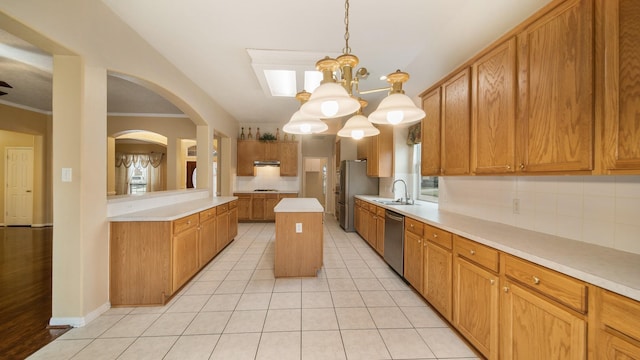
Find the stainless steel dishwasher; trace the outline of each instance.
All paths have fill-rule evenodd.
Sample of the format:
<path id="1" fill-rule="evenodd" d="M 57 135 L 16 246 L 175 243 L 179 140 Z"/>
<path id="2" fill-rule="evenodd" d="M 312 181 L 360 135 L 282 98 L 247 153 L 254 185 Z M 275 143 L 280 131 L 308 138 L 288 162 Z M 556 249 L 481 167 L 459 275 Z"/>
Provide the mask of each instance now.
<path id="1" fill-rule="evenodd" d="M 386 209 L 385 214 L 384 250 L 384 260 L 401 276 L 403 276 L 404 256 L 403 258 L 404 248 L 404 216 L 398 213 Z"/>

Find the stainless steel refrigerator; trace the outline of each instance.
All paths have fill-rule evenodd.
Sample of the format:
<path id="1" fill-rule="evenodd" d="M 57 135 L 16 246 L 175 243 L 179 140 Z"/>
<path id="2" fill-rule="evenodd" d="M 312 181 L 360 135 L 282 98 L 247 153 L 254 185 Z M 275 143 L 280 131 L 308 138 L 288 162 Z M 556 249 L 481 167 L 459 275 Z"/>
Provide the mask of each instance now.
<path id="1" fill-rule="evenodd" d="M 377 195 L 379 191 L 379 179 L 374 177 L 368 177 L 366 174 L 366 161 L 348 160 L 343 160 L 340 165 L 339 174 L 338 205 L 337 203 L 338 218 L 340 225 L 345 231 L 350 232 L 355 231 L 354 216 L 355 195 Z"/>

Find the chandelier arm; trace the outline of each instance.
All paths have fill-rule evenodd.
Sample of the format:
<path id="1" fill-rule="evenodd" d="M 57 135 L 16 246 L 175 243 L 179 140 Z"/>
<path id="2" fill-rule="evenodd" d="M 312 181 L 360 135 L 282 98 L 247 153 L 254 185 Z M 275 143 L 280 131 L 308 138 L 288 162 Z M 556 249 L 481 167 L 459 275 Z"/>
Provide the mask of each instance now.
<path id="1" fill-rule="evenodd" d="M 359 94 L 364 94 L 362 95 L 380 92 L 385 91 L 390 91 L 392 88 L 390 86 L 386 87 L 373 89 L 365 90 L 360 90 L 358 85 L 356 82 L 356 92 Z"/>

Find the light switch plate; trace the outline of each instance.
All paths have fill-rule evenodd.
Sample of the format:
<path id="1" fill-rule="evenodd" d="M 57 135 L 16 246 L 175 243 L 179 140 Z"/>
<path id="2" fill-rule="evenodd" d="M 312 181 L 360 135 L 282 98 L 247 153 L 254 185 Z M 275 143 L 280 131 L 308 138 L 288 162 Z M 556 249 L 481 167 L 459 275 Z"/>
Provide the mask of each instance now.
<path id="1" fill-rule="evenodd" d="M 302 233 L 302 223 L 296 223 L 296 233 Z"/>
<path id="2" fill-rule="evenodd" d="M 72 168 L 62 168 L 61 177 L 61 181 L 64 182 L 71 182 L 72 180 Z"/>

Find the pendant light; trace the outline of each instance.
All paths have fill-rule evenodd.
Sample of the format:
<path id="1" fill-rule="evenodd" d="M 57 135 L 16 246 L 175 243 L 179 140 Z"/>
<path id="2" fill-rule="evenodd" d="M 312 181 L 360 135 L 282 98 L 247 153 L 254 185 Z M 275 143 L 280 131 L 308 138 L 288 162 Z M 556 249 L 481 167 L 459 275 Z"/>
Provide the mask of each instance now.
<path id="1" fill-rule="evenodd" d="M 364 137 L 374 136 L 379 134 L 380 130 L 375 127 L 362 113 L 363 109 L 368 105 L 367 101 L 360 99 L 361 106 L 356 115 L 350 118 L 345 124 L 342 129 L 338 131 L 337 135 L 343 137 L 350 137 L 356 140 L 362 139 Z"/>
<path id="2" fill-rule="evenodd" d="M 388 96 L 382 100 L 377 109 L 369 115 L 369 119 L 372 123 L 383 124 L 389 124 L 396 125 L 402 123 L 409 123 L 421 120 L 425 117 L 425 112 L 421 109 L 415 106 L 412 100 L 406 95 L 405 95 L 401 85 L 409 79 L 409 74 L 399 70 L 387 76 L 387 80 L 391 85 L 391 89 Z"/>
<path id="3" fill-rule="evenodd" d="M 327 130 L 328 126 L 326 123 L 315 117 L 307 115 L 300 110 L 297 110 L 292 116 L 289 122 L 283 126 L 283 131 L 287 133 L 296 134 L 304 134 L 319 133 Z M 311 94 L 305 91 L 303 91 L 296 94 L 296 99 L 300 101 L 303 106 L 309 99 Z"/>

